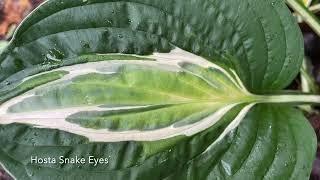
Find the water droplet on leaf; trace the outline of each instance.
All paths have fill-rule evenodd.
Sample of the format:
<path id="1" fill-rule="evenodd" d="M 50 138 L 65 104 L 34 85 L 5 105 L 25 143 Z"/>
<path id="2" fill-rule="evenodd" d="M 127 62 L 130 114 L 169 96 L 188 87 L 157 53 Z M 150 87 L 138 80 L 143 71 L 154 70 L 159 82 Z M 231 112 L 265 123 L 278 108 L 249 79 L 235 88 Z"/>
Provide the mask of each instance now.
<path id="1" fill-rule="evenodd" d="M 80 41 L 82 47 L 86 49 L 89 49 L 90 48 L 90 44 L 88 42 Z"/>
<path id="2" fill-rule="evenodd" d="M 45 62 L 46 64 L 50 63 L 48 64 L 55 63 L 61 63 L 63 58 L 65 57 L 64 53 L 57 49 L 58 48 L 53 48 L 52 50 L 51 48 L 45 56 Z"/>
<path id="3" fill-rule="evenodd" d="M 108 25 L 112 25 L 112 21 L 108 19 L 106 21 Z"/>
<path id="4" fill-rule="evenodd" d="M 5 85 L 10 85 L 11 83 L 12 82 L 6 81 L 5 80 Z"/>

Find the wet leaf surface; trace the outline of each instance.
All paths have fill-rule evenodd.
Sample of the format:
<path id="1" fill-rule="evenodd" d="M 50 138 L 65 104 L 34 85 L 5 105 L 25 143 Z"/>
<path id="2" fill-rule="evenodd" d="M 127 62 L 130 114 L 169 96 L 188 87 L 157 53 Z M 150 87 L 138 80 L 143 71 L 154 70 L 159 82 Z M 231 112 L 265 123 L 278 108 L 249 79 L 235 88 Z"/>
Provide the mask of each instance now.
<path id="1" fill-rule="evenodd" d="M 10 26 L 14 24 L 18 24 L 25 15 L 42 2 L 42 0 L 5 0 L 0 3 L 0 39 L 6 39 L 6 34 L 10 28 Z M 316 35 L 306 28 L 302 28 L 304 31 L 305 45 L 305 49 L 307 56 L 311 59 L 314 66 L 313 73 L 317 82 L 320 86 L 320 50 L 319 52 L 320 44 L 320 39 Z M 317 158 L 314 163 L 313 171 L 311 177 L 312 180 L 320 180 L 320 143 L 318 146 Z M 320 114 L 313 114 L 308 116 L 311 123 L 317 133 L 318 141 L 319 143 L 320 137 Z M 12 179 L 0 166 L 0 180 L 10 180 Z M 294 86 L 290 86 L 294 88 L 300 88 L 295 84 L 299 84 L 298 79 L 297 79 Z M 17 17 L 17 12 L 20 13 Z M 10 3 L 10 7 L 8 4 L 5 3 Z M 8 22 L 3 23 L 7 20 Z M 7 9 L 5 12 L 5 7 Z"/>

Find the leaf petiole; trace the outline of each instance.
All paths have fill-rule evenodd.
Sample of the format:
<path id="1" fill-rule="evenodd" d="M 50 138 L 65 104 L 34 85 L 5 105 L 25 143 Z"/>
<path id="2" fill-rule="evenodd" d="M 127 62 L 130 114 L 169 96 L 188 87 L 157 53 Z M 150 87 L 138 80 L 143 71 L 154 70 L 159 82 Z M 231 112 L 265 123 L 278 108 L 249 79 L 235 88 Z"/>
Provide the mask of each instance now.
<path id="1" fill-rule="evenodd" d="M 295 94 L 293 95 L 254 95 L 254 99 L 258 102 L 256 103 L 290 103 L 307 104 L 320 104 L 320 97 L 319 95 L 299 94 Z"/>

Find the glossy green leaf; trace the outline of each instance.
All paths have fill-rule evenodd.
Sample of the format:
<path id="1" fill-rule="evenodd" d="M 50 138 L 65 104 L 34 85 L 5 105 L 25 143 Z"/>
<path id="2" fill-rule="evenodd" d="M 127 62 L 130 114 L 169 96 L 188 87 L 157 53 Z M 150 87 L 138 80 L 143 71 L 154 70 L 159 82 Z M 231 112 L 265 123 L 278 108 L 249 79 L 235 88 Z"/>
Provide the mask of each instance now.
<path id="1" fill-rule="evenodd" d="M 209 129 L 191 137 L 179 137 L 165 141 L 145 142 L 92 143 L 86 138 L 56 130 L 38 129 L 30 126 L 14 124 L 5 126 L 1 126 L 0 133 L 1 150 L 0 157 L 2 164 L 18 179 L 42 179 L 49 176 L 53 179 L 103 179 L 107 178 L 111 180 L 122 179 L 200 179 L 298 179 L 308 179 L 313 158 L 316 141 L 311 127 L 301 113 L 295 109 L 284 106 L 259 105 L 248 114 L 239 128 L 217 143 L 215 141 L 231 119 L 237 114 L 239 108 L 234 109 L 217 124 Z M 98 158 L 108 158 L 108 163 L 94 166 L 95 163 L 59 165 L 59 155 L 66 158 L 85 157 L 88 163 L 89 154 Z M 36 157 L 41 158 L 53 157 L 57 159 L 56 163 L 40 164 L 30 164 L 30 157 Z"/>
<path id="2" fill-rule="evenodd" d="M 216 146 L 209 146 L 206 150 L 191 161 L 180 171 L 166 179 L 260 179 L 292 179 L 296 180 L 305 179 L 309 179 L 310 171 L 314 157 L 314 151 L 317 141 L 314 136 L 312 127 L 308 123 L 301 112 L 295 109 L 284 106 L 272 105 L 260 105 L 252 109 L 238 129 L 231 134 L 224 142 Z"/>
<path id="3" fill-rule="evenodd" d="M 216 58 L 226 53 L 235 57 L 234 60 L 221 60 L 221 63 L 234 66 L 238 74 L 249 90 L 256 92 L 282 88 L 289 84 L 299 71 L 303 56 L 303 43 L 301 35 L 294 19 L 284 3 L 280 1 L 227 0 L 219 1 L 203 0 L 199 1 L 187 0 L 144 0 L 122 1 L 100 0 L 75 0 L 71 1 L 59 0 L 50 0 L 45 3 L 29 16 L 24 21 L 15 34 L 11 43 L 4 53 L 0 57 L 1 70 L 0 81 L 4 80 L 20 71 L 43 63 L 47 57 L 54 57 L 58 59 L 68 58 L 90 53 L 113 53 L 150 54 L 156 51 L 161 52 L 167 52 L 177 47 L 202 56 L 211 61 L 216 61 L 222 58 Z"/>

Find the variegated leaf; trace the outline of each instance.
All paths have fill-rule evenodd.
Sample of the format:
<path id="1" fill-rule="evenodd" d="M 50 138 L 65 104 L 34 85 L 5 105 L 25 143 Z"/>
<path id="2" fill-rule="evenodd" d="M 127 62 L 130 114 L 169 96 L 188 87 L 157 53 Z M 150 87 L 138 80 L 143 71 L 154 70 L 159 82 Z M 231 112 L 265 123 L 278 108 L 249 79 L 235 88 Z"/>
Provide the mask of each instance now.
<path id="1" fill-rule="evenodd" d="M 216 123 L 229 111 L 237 106 L 244 106 L 243 110 L 226 131 L 224 135 L 235 127 L 249 109 L 256 101 L 255 96 L 248 92 L 232 69 L 225 69 L 202 58 L 177 48 L 170 53 L 156 53 L 150 56 L 142 57 L 131 55 L 112 54 L 106 55 L 95 55 L 90 57 L 94 62 L 83 63 L 60 67 L 55 69 L 26 77 L 20 82 L 11 85 L 0 92 L 3 103 L 0 107 L 0 124 L 18 123 L 31 124 L 38 127 L 45 128 L 58 129 L 87 137 L 92 141 L 101 141 L 106 142 L 134 140 L 139 141 L 154 141 L 183 135 L 192 136 L 210 127 Z"/>

